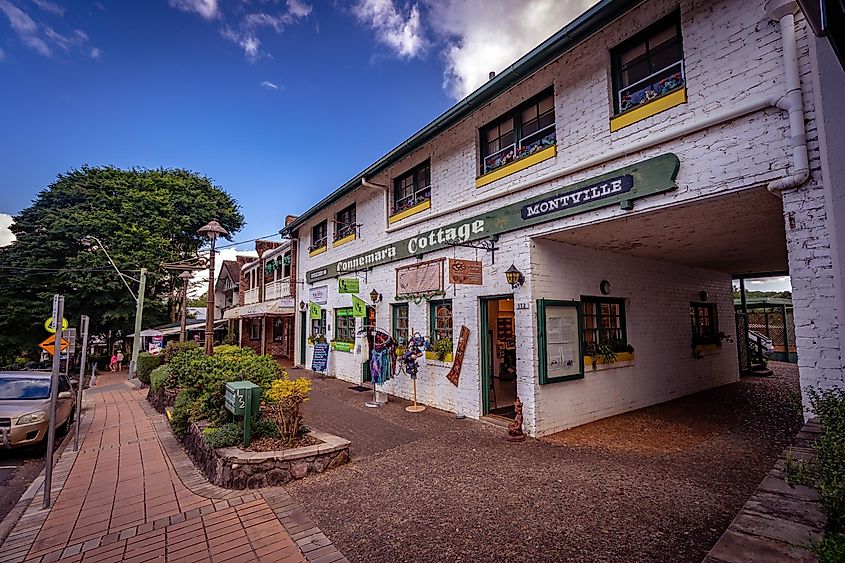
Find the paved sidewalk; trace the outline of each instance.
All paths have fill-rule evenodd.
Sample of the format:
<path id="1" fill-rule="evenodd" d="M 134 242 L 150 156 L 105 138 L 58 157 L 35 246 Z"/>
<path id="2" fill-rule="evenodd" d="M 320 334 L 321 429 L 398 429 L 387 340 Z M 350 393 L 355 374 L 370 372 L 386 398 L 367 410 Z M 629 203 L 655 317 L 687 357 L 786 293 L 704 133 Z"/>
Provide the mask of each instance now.
<path id="1" fill-rule="evenodd" d="M 318 561 L 327 563 L 346 560 L 298 508 L 281 487 L 250 492 L 223 490 L 204 481 L 169 432 L 162 417 L 149 408 L 145 399 L 146 391 L 132 389 L 120 375 L 104 374 L 96 388 L 86 391 L 88 410 L 85 416 L 79 453 L 66 450 L 55 468 L 52 509 L 42 511 L 40 490 L 0 550 L 0 563 L 15 561 L 95 561 L 100 562 L 123 561 L 276 561 L 285 562 Z"/>

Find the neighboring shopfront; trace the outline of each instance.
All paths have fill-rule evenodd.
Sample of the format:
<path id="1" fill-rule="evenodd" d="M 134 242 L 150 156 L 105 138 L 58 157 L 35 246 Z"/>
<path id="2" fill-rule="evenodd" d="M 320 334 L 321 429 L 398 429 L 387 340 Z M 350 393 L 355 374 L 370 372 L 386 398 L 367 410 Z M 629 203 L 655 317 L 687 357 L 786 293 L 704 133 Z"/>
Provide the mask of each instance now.
<path id="1" fill-rule="evenodd" d="M 803 164 L 786 113 L 773 106 L 784 94 L 787 74 L 780 49 L 791 37 L 779 29 L 788 23 L 799 29 L 799 53 L 805 42 L 803 19 L 782 18 L 784 10 L 771 11 L 772 22 L 759 5 L 729 1 L 705 10 L 695 3 L 652 2 L 606 2 L 579 19 L 481 89 L 285 228 L 298 243 L 303 285 L 295 357 L 310 368 L 316 343 L 328 341 L 326 373 L 359 384 L 369 376 L 359 347 L 361 327 L 374 326 L 401 343 L 419 333 L 431 346 L 415 382 L 419 402 L 469 416 L 513 416 L 516 396 L 524 403 L 525 427 L 533 436 L 544 434 L 739 380 L 731 276 L 788 271 L 796 282 L 796 338 L 803 385 L 842 380 L 842 372 L 811 350 L 810 337 L 822 337 L 830 354 L 838 354 L 837 320 L 824 312 L 835 303 L 822 265 L 832 259 L 822 243 L 811 245 L 815 269 L 804 259 L 808 240 L 826 241 L 826 224 L 813 212 L 825 199 L 817 178 L 791 186 L 788 174 Z M 411 398 L 413 381 L 401 372 L 382 386 L 387 393 Z M 805 92 L 803 112 L 812 113 L 812 96 Z M 356 316 L 356 299 L 365 302 L 367 310 Z M 725 79 L 726 64 L 735 70 L 732 80 Z"/>

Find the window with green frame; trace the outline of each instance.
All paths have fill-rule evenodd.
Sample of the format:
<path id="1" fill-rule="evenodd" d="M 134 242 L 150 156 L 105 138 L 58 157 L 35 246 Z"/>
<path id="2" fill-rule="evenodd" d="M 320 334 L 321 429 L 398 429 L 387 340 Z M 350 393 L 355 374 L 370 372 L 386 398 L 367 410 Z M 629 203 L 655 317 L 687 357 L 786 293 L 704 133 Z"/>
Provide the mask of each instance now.
<path id="1" fill-rule="evenodd" d="M 311 319 L 311 337 L 319 336 L 326 337 L 326 310 L 321 308 L 321 318 L 317 319 Z"/>
<path id="2" fill-rule="evenodd" d="M 585 350 L 596 344 L 603 344 L 610 345 L 615 352 L 625 352 L 628 349 L 624 299 L 581 296 L 582 310 L 582 324 L 583 338 Z"/>
<path id="3" fill-rule="evenodd" d="M 555 145 L 556 137 L 553 88 L 550 88 L 481 128 L 480 135 L 482 164 L 481 171 L 482 175 L 548 147 Z"/>
<path id="4" fill-rule="evenodd" d="M 407 303 L 398 303 L 392 305 L 392 317 L 393 339 L 400 345 L 404 345 L 408 342 L 409 336 L 409 307 Z"/>
<path id="5" fill-rule="evenodd" d="M 690 303 L 690 316 L 693 344 L 710 344 L 719 343 L 718 332 L 717 311 L 715 303 Z"/>
<path id="6" fill-rule="evenodd" d="M 355 318 L 353 315 L 353 310 L 350 306 L 349 308 L 341 308 L 335 309 L 335 340 L 349 342 L 353 342 L 355 338 Z"/>
<path id="7" fill-rule="evenodd" d="M 453 330 L 452 304 L 452 300 L 434 300 L 430 302 L 430 331 L 432 343 L 436 342 L 443 339 L 452 339 Z"/>

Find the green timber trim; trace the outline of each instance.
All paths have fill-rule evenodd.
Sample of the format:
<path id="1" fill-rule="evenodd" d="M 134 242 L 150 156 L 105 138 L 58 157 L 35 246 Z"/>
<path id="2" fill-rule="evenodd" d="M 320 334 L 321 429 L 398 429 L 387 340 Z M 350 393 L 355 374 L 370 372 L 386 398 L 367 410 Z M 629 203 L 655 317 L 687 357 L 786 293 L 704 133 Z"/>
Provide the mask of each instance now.
<path id="1" fill-rule="evenodd" d="M 308 271 L 306 275 L 306 282 L 314 282 L 443 249 L 453 244 L 484 239 L 577 214 L 616 204 L 625 209 L 631 209 L 633 200 L 675 189 L 680 162 L 675 154 L 667 153 L 524 200 L 431 230 L 421 232 L 417 235 Z"/>
<path id="2" fill-rule="evenodd" d="M 546 306 L 563 306 L 576 308 L 577 312 L 578 335 L 577 342 L 580 349 L 583 336 L 582 332 L 583 326 L 581 303 L 577 301 L 538 299 L 536 303 L 537 309 L 537 320 L 538 368 L 539 384 L 542 385 L 559 382 L 581 379 L 585 378 L 583 350 L 579 350 L 577 357 L 580 364 L 579 373 L 566 376 L 548 377 L 547 337 L 546 332 Z"/>

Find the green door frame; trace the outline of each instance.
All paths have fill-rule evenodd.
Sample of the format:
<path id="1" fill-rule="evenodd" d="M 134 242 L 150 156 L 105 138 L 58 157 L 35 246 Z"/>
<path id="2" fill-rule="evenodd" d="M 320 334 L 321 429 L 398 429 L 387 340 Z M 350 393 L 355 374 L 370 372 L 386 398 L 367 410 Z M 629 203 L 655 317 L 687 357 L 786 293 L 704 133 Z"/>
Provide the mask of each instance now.
<path id="1" fill-rule="evenodd" d="M 481 412 L 482 416 L 489 414 L 489 391 L 491 378 L 489 357 L 491 344 L 488 336 L 489 318 L 487 305 L 491 301 L 497 301 L 503 299 L 509 299 L 513 300 L 515 306 L 515 297 L 513 293 L 488 296 L 479 296 L 479 328 L 480 356 L 479 360 L 481 380 L 481 397 L 482 407 Z"/>
<path id="2" fill-rule="evenodd" d="M 306 341 L 307 319 L 307 313 L 303 311 L 300 314 L 301 327 L 300 342 L 300 364 L 305 368 L 306 360 Z"/>

